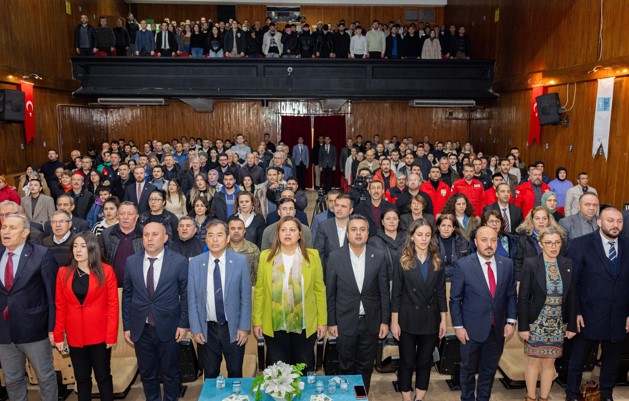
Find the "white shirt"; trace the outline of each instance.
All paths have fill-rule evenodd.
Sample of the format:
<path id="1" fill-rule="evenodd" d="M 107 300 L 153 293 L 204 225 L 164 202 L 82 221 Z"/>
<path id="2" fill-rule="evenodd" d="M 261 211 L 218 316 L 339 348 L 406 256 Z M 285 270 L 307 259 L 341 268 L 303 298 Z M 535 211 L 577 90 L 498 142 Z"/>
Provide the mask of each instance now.
<path id="1" fill-rule="evenodd" d="M 71 230 L 69 230 L 64 236 L 61 240 L 57 240 L 57 238 L 54 234 L 52 237 L 53 242 L 58 245 L 61 244 L 62 244 L 68 240 L 68 239 L 72 234 Z"/>
<path id="2" fill-rule="evenodd" d="M 602 232 L 599 231 L 604 249 L 607 257 L 609 258 L 609 254 L 611 246 L 610 246 L 609 242 L 612 242 L 614 245 L 614 249 L 615 247 L 617 258 L 619 255 L 618 242 L 617 238 L 612 240 L 613 239 L 608 239 L 603 236 Z"/>
<path id="3" fill-rule="evenodd" d="M 223 294 L 223 300 L 225 300 L 226 289 L 225 288 L 226 264 L 226 253 L 224 250 L 223 253 L 220 257 L 216 258 L 209 253 L 207 284 L 207 297 L 206 301 L 207 321 L 217 322 L 216 309 L 214 295 L 215 292 L 214 287 L 214 279 L 215 259 L 219 259 L 219 267 L 221 279 L 221 286 Z M 225 318 L 228 315 L 224 312 Z M 223 306 L 226 304 L 223 301 Z"/>
<path id="4" fill-rule="evenodd" d="M 366 248 L 366 246 L 358 257 L 351 248 L 349 250 L 353 273 L 356 280 L 359 291 L 362 293 L 365 275 Z M 364 315 L 365 313 L 364 306 L 361 300 L 359 310 L 359 315 Z"/>
<path id="5" fill-rule="evenodd" d="M 20 258 L 25 244 L 22 244 L 13 251 L 12 261 L 13 263 L 13 273 L 15 278 L 18 267 Z M 8 261 L 8 256 L 9 250 L 7 248 L 4 253 L 0 259 L 0 279 L 5 285 L 4 279 L 5 275 L 6 265 Z"/>
<path id="6" fill-rule="evenodd" d="M 344 245 L 347 227 L 347 221 L 344 227 L 339 226 L 337 221 L 336 226 L 336 227 L 339 243 L 339 247 L 341 247 Z M 335 221 L 336 223 L 336 218 Z"/>
<path id="7" fill-rule="evenodd" d="M 153 271 L 153 276 L 154 290 L 157 288 L 161 272 L 164 256 L 164 249 L 162 252 L 156 256 L 153 266 L 154 270 Z M 147 282 L 147 278 L 148 270 L 150 265 L 149 256 L 145 253 L 143 264 L 143 273 L 145 286 Z"/>

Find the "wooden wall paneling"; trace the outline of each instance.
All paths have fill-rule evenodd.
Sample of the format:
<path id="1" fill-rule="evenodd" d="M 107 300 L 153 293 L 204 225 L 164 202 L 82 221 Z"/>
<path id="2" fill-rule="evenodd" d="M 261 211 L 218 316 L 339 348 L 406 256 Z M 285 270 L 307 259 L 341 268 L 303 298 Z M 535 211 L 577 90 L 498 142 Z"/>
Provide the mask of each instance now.
<path id="1" fill-rule="evenodd" d="M 165 18 L 179 22 L 189 19 L 198 21 L 203 17 L 216 21 L 217 17 L 217 6 L 212 4 L 205 4 L 201 5 L 197 4 L 150 4 L 143 3 L 134 5 L 136 13 L 135 17 L 139 20 L 144 19 L 154 19 L 156 23 L 161 21 Z"/>
<path id="2" fill-rule="evenodd" d="M 108 140 L 107 129 L 107 117 L 108 109 L 68 104 L 57 106 L 57 117 L 59 130 L 61 141 L 61 147 L 65 161 L 69 161 L 70 152 L 75 149 L 79 150 L 82 154 L 86 154 L 88 146 L 93 145 L 98 151 L 102 142 Z"/>
<path id="3" fill-rule="evenodd" d="M 488 58 L 492 59 L 496 58 L 496 42 L 498 34 L 498 26 L 506 26 L 509 30 L 514 26 L 522 25 L 520 16 L 517 25 L 508 25 L 503 19 L 503 10 L 501 9 L 499 24 L 495 22 L 495 11 L 499 6 L 500 0 L 449 0 L 447 5 L 444 9 L 444 14 L 443 21 L 447 28 L 450 24 L 461 25 L 465 25 L 467 33 L 470 35 L 472 58 Z"/>
<path id="4" fill-rule="evenodd" d="M 266 16 L 266 5 L 262 5 L 252 4 L 249 5 L 245 4 L 236 4 L 236 15 L 238 20 L 242 23 L 243 20 L 248 19 L 252 27 L 255 21 L 259 21 L 263 27 Z"/>

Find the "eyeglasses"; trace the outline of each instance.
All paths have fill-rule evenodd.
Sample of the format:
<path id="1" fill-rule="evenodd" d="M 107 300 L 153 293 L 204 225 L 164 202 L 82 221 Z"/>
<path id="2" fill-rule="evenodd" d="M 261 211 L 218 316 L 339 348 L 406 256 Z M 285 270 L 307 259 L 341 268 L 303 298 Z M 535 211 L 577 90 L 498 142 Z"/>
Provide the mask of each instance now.
<path id="1" fill-rule="evenodd" d="M 60 225 L 64 223 L 69 223 L 70 221 L 71 220 L 66 220 L 52 221 L 51 219 L 50 224 L 53 225 Z"/>
<path id="2" fill-rule="evenodd" d="M 488 220 L 487 223 L 490 224 L 497 224 L 501 223 L 501 221 L 496 219 L 494 220 Z"/>
<path id="3" fill-rule="evenodd" d="M 561 241 L 543 241 L 542 243 L 544 246 L 553 248 L 560 247 L 562 243 Z"/>
<path id="4" fill-rule="evenodd" d="M 149 198 L 149 201 L 152 202 L 156 202 L 163 201 L 163 199 L 161 198 Z"/>

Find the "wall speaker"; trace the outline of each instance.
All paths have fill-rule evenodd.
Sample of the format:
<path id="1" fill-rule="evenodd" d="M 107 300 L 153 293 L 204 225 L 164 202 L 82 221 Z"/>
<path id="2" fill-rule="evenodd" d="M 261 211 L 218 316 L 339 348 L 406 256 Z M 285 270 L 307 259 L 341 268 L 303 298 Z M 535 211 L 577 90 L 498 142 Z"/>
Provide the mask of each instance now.
<path id="1" fill-rule="evenodd" d="M 455 370 L 455 365 L 460 363 L 460 343 L 455 334 L 448 334 L 440 341 L 439 348 L 440 359 L 436 365 L 437 369 L 440 374 L 453 374 Z"/>
<path id="2" fill-rule="evenodd" d="M 559 96 L 557 93 L 550 93 L 536 97 L 537 107 L 540 123 L 540 125 L 560 125 L 562 122 L 561 115 L 565 110 L 561 106 Z"/>
<path id="3" fill-rule="evenodd" d="M 0 121 L 7 122 L 24 122 L 24 108 L 25 96 L 22 91 L 14 90 L 0 90 Z"/>

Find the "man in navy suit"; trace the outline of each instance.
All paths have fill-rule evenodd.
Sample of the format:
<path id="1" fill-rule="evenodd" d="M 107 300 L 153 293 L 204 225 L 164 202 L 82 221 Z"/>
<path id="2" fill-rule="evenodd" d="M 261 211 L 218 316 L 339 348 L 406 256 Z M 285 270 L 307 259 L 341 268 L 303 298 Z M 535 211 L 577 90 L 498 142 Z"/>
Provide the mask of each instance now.
<path id="1" fill-rule="evenodd" d="M 135 179 L 135 183 L 126 187 L 125 191 L 123 201 L 128 201 L 134 203 L 138 208 L 139 215 L 150 210 L 149 205 L 149 197 L 151 193 L 157 189 L 153 184 L 145 182 L 146 174 L 144 167 L 136 166 L 133 171 L 133 175 Z"/>
<path id="2" fill-rule="evenodd" d="M 124 334 L 127 341 L 134 345 L 145 396 L 147 401 L 176 401 L 179 397 L 179 372 L 178 363 L 179 349 L 178 342 L 184 338 L 188 327 L 187 287 L 188 269 L 188 259 L 178 254 L 163 248 L 168 239 L 164 226 L 159 223 L 148 223 L 143 230 L 143 240 L 144 252 L 135 254 L 127 259 L 124 275 L 124 281 L 122 297 L 122 313 Z M 163 399 L 161 395 L 158 369 L 161 369 L 164 391 Z"/>
<path id="3" fill-rule="evenodd" d="M 0 307 L 3 317 L 0 321 L 0 360 L 9 398 L 18 401 L 27 401 L 27 384 L 25 378 L 25 356 L 29 359 L 36 373 L 40 388 L 42 401 L 57 401 L 58 390 L 51 347 L 54 342 L 52 335 L 55 323 L 55 286 L 56 264 L 52 254 L 47 248 L 26 242 L 29 232 L 29 222 L 25 216 L 10 213 L 3 221 L 0 231 L 2 243 L 0 250 Z"/>
<path id="4" fill-rule="evenodd" d="M 207 226 L 206 243 L 210 253 L 204 253 L 195 257 L 190 260 L 188 279 L 188 302 L 190 326 L 193 337 L 197 343 L 200 356 L 203 363 L 205 378 L 216 378 L 219 373 L 222 358 L 224 355 L 229 378 L 242 377 L 242 368 L 245 346 L 251 326 L 251 290 L 250 269 L 246 256 L 226 249 L 229 242 L 229 232 L 227 224 L 219 220 L 211 220 Z"/>
<path id="5" fill-rule="evenodd" d="M 575 337 L 568 369 L 566 392 L 568 400 L 580 400 L 579 388 L 581 383 L 583 364 L 586 356 L 594 346 L 601 342 L 602 349 L 600 377 L 600 392 L 603 400 L 612 400 L 612 393 L 615 385 L 618 365 L 620 361 L 621 345 L 629 331 L 629 249 L 629 243 L 625 237 L 620 235 L 623 228 L 623 216 L 619 210 L 611 206 L 601 211 L 598 221 L 599 230 L 574 239 L 571 244 L 568 256 L 572 259 L 575 271 L 578 298 L 577 311 L 577 329 L 578 333 Z"/>
<path id="6" fill-rule="evenodd" d="M 486 225 L 477 230 L 475 241 L 477 252 L 455 262 L 450 297 L 450 308 L 453 326 L 460 342 L 461 366 L 460 370 L 461 392 L 461 401 L 486 401 L 490 399 L 494 377 L 506 341 L 513 335 L 517 312 L 516 284 L 511 260 L 495 255 L 497 247 L 497 233 Z M 478 369 L 478 380 L 476 384 L 475 373 Z"/>
<path id="7" fill-rule="evenodd" d="M 299 187 L 303 190 L 306 188 L 306 172 L 309 165 L 309 151 L 308 147 L 304 144 L 304 140 L 302 136 L 298 137 L 298 144 L 293 147 L 292 152 L 292 156 L 296 170 L 296 175 Z"/>
<path id="8" fill-rule="evenodd" d="M 318 232 L 314 240 L 314 247 L 318 250 L 324 273 L 324 278 L 327 271 L 328 261 L 331 253 L 336 250 L 342 247 L 346 244 L 347 236 L 347 226 L 350 216 L 353 211 L 353 202 L 350 196 L 346 194 L 340 194 L 335 198 L 333 209 L 335 218 L 322 222 L 318 229 Z"/>

